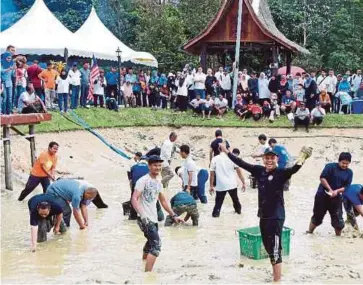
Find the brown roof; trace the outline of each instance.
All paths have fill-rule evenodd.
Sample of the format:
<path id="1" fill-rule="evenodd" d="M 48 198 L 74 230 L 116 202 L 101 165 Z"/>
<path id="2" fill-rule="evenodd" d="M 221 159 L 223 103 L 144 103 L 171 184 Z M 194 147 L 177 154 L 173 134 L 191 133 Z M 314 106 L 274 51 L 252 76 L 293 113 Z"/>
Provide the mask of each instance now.
<path id="1" fill-rule="evenodd" d="M 273 20 L 273 18 L 267 2 L 267 0 L 243 0 L 248 10 L 254 21 L 265 35 L 286 48 L 294 52 L 306 54 L 311 54 L 308 50 L 292 41 L 286 38 L 282 32 L 278 30 Z M 216 15 L 203 31 L 195 37 L 186 43 L 183 47 L 184 51 L 189 49 L 200 41 L 209 34 L 212 30 L 229 10 L 233 2 L 238 0 L 223 0 L 222 4 Z"/>

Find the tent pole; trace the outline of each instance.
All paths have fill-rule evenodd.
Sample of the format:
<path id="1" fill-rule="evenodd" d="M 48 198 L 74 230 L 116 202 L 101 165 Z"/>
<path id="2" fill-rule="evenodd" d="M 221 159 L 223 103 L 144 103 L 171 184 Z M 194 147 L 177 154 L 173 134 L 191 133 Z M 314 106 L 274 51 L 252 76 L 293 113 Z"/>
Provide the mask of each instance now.
<path id="1" fill-rule="evenodd" d="M 235 67 L 234 71 L 233 90 L 233 99 L 232 103 L 234 109 L 235 106 L 235 102 L 237 93 L 238 77 L 239 67 L 240 45 L 241 39 L 242 18 L 243 0 L 239 0 L 238 7 L 238 12 L 237 31 L 236 41 L 235 58 Z"/>

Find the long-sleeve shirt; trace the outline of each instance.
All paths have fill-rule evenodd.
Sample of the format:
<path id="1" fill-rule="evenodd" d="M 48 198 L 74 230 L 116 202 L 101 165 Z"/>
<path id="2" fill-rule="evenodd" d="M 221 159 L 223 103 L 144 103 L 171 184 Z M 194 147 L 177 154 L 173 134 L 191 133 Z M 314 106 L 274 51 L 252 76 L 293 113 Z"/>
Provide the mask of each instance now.
<path id="1" fill-rule="evenodd" d="M 236 165 L 244 169 L 252 174 L 252 176 L 256 178 L 258 182 L 258 217 L 262 219 L 272 219 L 283 220 L 285 219 L 284 196 L 284 184 L 302 167 L 299 165 L 294 165 L 293 167 L 284 169 L 277 168 L 268 172 L 265 167 L 258 165 L 253 165 L 248 163 L 229 152 L 228 156 Z"/>

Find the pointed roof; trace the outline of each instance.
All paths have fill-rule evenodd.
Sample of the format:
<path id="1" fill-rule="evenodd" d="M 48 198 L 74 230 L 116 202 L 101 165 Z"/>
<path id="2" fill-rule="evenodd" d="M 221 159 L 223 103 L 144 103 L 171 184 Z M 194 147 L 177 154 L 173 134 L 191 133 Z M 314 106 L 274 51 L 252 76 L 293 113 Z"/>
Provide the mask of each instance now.
<path id="1" fill-rule="evenodd" d="M 9 45 L 14 45 L 17 49 L 17 53 L 32 54 L 58 55 L 63 56 L 65 47 L 69 48 L 69 54 L 77 55 L 81 55 L 81 46 L 78 46 L 73 33 L 66 28 L 54 15 L 48 8 L 42 0 L 36 0 L 33 5 L 23 17 L 9 28 L 0 33 L 0 45 L 1 49 L 5 49 Z"/>
<path id="2" fill-rule="evenodd" d="M 263 35 L 265 37 L 296 53 L 310 54 L 308 50 L 285 37 L 283 33 L 278 30 L 273 20 L 271 12 L 268 5 L 267 0 L 243 0 L 243 9 L 247 9 L 248 13 L 257 27 Z M 235 1 L 239 0 L 224 0 L 214 19 L 211 21 L 203 31 L 184 45 L 183 49 L 194 54 L 197 45 L 211 34 L 216 29 L 224 23 L 221 23 L 232 8 L 233 4 L 236 5 Z M 242 14 L 246 14 L 244 10 Z M 244 30 L 244 26 L 242 26 L 242 30 Z"/>
<path id="3" fill-rule="evenodd" d="M 75 32 L 75 36 L 82 42 L 92 50 L 97 58 L 111 60 L 117 60 L 115 51 L 119 47 L 122 52 L 122 61 L 130 61 L 136 64 L 142 64 L 157 67 L 158 63 L 154 56 L 149 53 L 145 52 L 139 52 L 135 51 L 126 45 L 117 38 L 103 23 L 98 16 L 93 6 L 90 13 L 87 19 L 79 29 Z"/>

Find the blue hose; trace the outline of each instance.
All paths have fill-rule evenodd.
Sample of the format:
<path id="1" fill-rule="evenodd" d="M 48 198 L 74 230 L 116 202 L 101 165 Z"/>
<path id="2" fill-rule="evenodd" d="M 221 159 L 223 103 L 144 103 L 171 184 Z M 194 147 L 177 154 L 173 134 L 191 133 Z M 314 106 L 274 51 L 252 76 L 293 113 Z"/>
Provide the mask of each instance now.
<path id="1" fill-rule="evenodd" d="M 88 131 L 94 135 L 99 139 L 107 146 L 112 150 L 121 156 L 127 159 L 131 159 L 131 157 L 129 156 L 124 152 L 118 148 L 109 143 L 98 133 L 94 130 L 81 118 L 72 110 L 68 113 L 70 113 L 72 117 L 76 120 L 77 124 L 78 124 Z"/>

